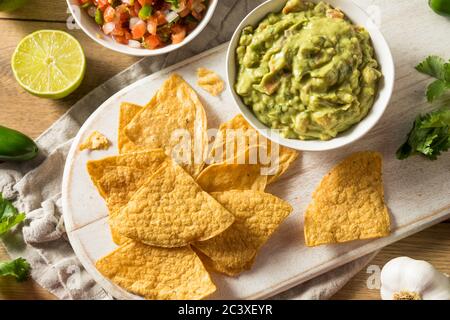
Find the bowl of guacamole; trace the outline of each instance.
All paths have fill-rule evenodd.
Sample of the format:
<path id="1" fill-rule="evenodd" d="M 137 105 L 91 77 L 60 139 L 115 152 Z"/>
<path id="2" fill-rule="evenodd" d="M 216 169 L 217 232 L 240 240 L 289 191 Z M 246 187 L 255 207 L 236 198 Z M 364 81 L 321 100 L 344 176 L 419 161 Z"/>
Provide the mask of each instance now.
<path id="1" fill-rule="evenodd" d="M 300 0 L 277 1 L 273 0 L 260 5 L 244 19 L 233 36 L 228 53 L 228 78 L 233 96 L 245 118 L 266 137 L 278 143 L 295 149 L 317 151 L 334 149 L 350 143 L 360 138 L 378 122 L 387 106 L 393 89 L 394 77 L 393 59 L 385 39 L 366 13 L 350 1 L 340 0 L 318 1 Z"/>

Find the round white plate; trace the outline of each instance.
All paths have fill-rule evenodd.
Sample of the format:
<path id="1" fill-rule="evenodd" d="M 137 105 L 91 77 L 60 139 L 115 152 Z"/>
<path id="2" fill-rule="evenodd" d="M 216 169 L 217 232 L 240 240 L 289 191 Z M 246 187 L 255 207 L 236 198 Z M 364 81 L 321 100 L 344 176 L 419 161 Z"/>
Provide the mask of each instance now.
<path id="1" fill-rule="evenodd" d="M 84 124 L 75 138 L 67 159 L 63 179 L 62 196 L 64 219 L 68 236 L 76 254 L 85 268 L 98 283 L 109 293 L 116 298 L 125 299 L 132 299 L 141 298 L 127 292 L 103 277 L 95 267 L 95 262 L 100 258 L 111 252 L 117 247 L 112 240 L 107 220 L 108 211 L 104 201 L 99 195 L 88 174 L 86 168 L 87 161 L 118 154 L 117 139 L 119 109 L 121 102 L 129 102 L 144 106 L 152 97 L 172 72 L 177 72 L 200 94 L 208 115 L 208 127 L 215 127 L 237 114 L 237 110 L 233 110 L 229 104 L 225 106 L 225 101 L 229 100 L 225 91 L 219 99 L 205 93 L 200 87 L 196 86 L 196 68 L 201 67 L 209 68 L 220 74 L 224 74 L 226 68 L 222 62 L 226 48 L 226 44 L 212 50 L 140 80 L 115 94 L 101 105 Z M 78 147 L 95 129 L 107 137 L 113 145 L 106 151 L 79 151 Z M 229 110 L 229 112 L 216 112 L 220 110 Z"/>

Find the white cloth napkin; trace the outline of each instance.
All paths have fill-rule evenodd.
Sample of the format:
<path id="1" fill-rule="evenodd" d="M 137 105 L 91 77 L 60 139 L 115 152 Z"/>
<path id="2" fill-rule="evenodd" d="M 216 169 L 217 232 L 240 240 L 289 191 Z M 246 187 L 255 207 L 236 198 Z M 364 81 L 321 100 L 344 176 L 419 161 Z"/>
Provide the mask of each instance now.
<path id="1" fill-rule="evenodd" d="M 13 200 L 19 209 L 27 214 L 27 218 L 23 226 L 2 239 L 9 253 L 13 258 L 21 256 L 26 258 L 32 266 L 32 276 L 35 281 L 61 299 L 112 299 L 109 295 L 92 279 L 79 262 L 70 245 L 65 232 L 61 208 L 61 181 L 66 157 L 72 141 L 83 123 L 98 106 L 117 91 L 141 78 L 229 40 L 235 28 L 247 13 L 263 1 L 221 0 L 215 14 L 207 28 L 192 42 L 183 49 L 164 56 L 145 58 L 100 86 L 78 102 L 62 117 L 37 139 L 41 152 L 38 158 L 22 164 L 5 163 L 0 165 L 0 190 L 6 198 Z M 273 298 L 278 299 L 327 299 L 335 293 L 373 258 L 374 253 L 307 282 Z"/>

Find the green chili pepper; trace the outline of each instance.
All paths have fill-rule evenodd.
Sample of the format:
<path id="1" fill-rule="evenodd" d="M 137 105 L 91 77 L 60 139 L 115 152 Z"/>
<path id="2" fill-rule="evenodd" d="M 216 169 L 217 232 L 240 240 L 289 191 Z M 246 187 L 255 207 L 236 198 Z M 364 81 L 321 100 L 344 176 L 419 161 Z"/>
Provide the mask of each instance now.
<path id="1" fill-rule="evenodd" d="M 429 6 L 437 13 L 441 15 L 443 15 L 450 16 L 450 0 L 429 0 Z"/>
<path id="2" fill-rule="evenodd" d="M 138 15 L 140 19 L 145 20 L 149 18 L 150 17 L 152 13 L 152 9 L 153 9 L 151 5 L 147 4 L 145 4 L 140 10 Z"/>
<path id="3" fill-rule="evenodd" d="M 99 25 L 103 25 L 103 15 L 102 11 L 98 8 L 97 7 L 95 14 L 95 22 Z"/>
<path id="4" fill-rule="evenodd" d="M 0 126 L 0 161 L 23 161 L 30 160 L 37 156 L 38 152 L 38 148 L 34 141 L 30 138 L 23 134 L 15 130 Z"/>

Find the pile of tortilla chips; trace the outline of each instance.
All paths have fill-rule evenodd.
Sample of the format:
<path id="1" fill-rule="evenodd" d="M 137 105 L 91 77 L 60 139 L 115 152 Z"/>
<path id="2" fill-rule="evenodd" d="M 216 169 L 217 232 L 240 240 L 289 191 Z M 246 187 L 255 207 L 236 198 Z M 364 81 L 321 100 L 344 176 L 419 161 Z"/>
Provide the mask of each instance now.
<path id="1" fill-rule="evenodd" d="M 250 269 L 259 250 L 293 209 L 288 203 L 264 191 L 267 185 L 282 175 L 297 156 L 297 152 L 269 144 L 260 147 L 260 140 L 246 140 L 243 144 L 233 141 L 227 129 L 233 129 L 254 132 L 244 135 L 260 137 L 240 115 L 222 125 L 210 152 L 208 146 L 206 113 L 195 91 L 179 75 L 172 75 L 145 107 L 123 103 L 120 110 L 118 141 L 119 155 L 88 162 L 87 168 L 92 180 L 109 208 L 109 220 L 113 239 L 120 247 L 98 261 L 96 266 L 103 275 L 126 290 L 149 299 L 202 299 L 217 290 L 206 269 L 233 276 Z M 227 157 L 218 158 L 229 145 L 234 146 Z M 276 166 L 272 168 L 273 163 L 265 161 L 268 153 L 270 159 L 276 159 Z M 267 176 L 262 169 L 272 169 L 273 176 Z M 273 157 L 277 151 L 281 157 Z"/>

